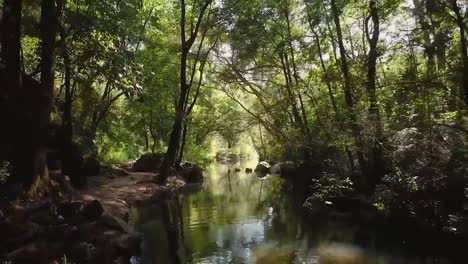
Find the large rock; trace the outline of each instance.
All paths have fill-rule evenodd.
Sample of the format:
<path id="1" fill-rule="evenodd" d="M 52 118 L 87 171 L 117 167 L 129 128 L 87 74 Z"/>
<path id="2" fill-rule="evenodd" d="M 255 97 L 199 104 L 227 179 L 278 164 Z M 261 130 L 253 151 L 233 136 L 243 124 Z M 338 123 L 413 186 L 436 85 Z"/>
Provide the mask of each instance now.
<path id="1" fill-rule="evenodd" d="M 45 263 L 43 264 L 49 263 L 50 255 L 46 241 L 37 241 L 22 246 L 7 254 L 5 259 L 11 263 L 39 263 L 37 264 Z"/>
<path id="2" fill-rule="evenodd" d="M 104 210 L 101 204 L 98 200 L 95 200 L 85 205 L 82 211 L 83 216 L 86 220 L 90 221 L 94 221 L 101 217 L 104 211 Z"/>
<path id="3" fill-rule="evenodd" d="M 254 171 L 258 177 L 263 177 L 267 175 L 268 174 L 270 174 L 270 170 L 271 166 L 268 162 L 264 161 L 261 161 L 256 167 Z"/>
<path id="4" fill-rule="evenodd" d="M 58 215 L 63 217 L 66 219 L 71 219 L 77 217 L 81 211 L 82 211 L 85 206 L 86 205 L 82 202 L 64 202 L 57 205 L 57 213 Z"/>
<path id="5" fill-rule="evenodd" d="M 201 167 L 193 163 L 187 162 L 180 164 L 179 173 L 182 178 L 188 183 L 200 183 L 204 181 L 203 170 Z"/>
<path id="6" fill-rule="evenodd" d="M 133 229 L 123 220 L 119 218 L 109 215 L 105 214 L 98 220 L 98 224 L 112 229 L 127 233 L 132 233 Z"/>
<path id="7" fill-rule="evenodd" d="M 88 176 L 95 176 L 99 174 L 100 172 L 101 167 L 101 163 L 98 158 L 91 156 L 84 158 L 84 164 L 87 177 Z"/>
<path id="8" fill-rule="evenodd" d="M 158 172 L 164 158 L 164 155 L 159 153 L 154 154 L 152 153 L 146 153 L 141 156 L 133 165 L 132 170 L 136 172 L 154 172 L 154 173 Z"/>
<path id="9" fill-rule="evenodd" d="M 274 167 L 279 175 L 283 178 L 295 184 L 303 184 L 307 185 L 311 184 L 315 180 L 320 179 L 322 173 L 320 164 L 318 162 L 310 161 L 298 161 L 292 162 L 283 162 L 276 165 Z"/>
<path id="10" fill-rule="evenodd" d="M 70 253 L 69 254 L 71 259 L 77 263 L 89 263 L 95 253 L 96 249 L 94 245 L 91 243 L 86 242 L 82 242 L 77 244 L 76 244 L 70 249 Z"/>
<path id="11" fill-rule="evenodd" d="M 80 188 L 84 187 L 87 183 L 87 178 L 88 172 L 85 165 L 85 161 L 81 151 L 77 145 L 73 143 L 66 147 L 64 145 L 64 150 L 62 154 L 62 170 L 63 174 L 68 175 L 70 178 L 71 183 L 73 187 Z"/>

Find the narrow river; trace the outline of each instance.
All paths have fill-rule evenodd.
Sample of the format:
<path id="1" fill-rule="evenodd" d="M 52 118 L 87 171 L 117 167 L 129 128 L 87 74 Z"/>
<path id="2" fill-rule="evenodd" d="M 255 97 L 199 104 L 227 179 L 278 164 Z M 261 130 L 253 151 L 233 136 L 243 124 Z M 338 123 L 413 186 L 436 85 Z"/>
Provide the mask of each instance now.
<path id="1" fill-rule="evenodd" d="M 404 245 L 404 241 L 398 246 L 389 246 L 384 235 L 379 235 L 375 227 L 360 223 L 350 223 L 329 219 L 312 220 L 305 216 L 306 211 L 290 192 L 286 194 L 282 188 L 281 179 L 272 176 L 263 180 L 250 173 L 245 173 L 245 168 L 255 168 L 256 161 L 232 165 L 212 164 L 206 172 L 207 179 L 204 187 L 200 190 L 194 190 L 169 201 L 160 204 L 132 210 L 131 221 L 139 232 L 143 233 L 145 238 L 143 249 L 142 264 L 223 263 L 247 264 L 254 263 L 266 264 L 271 263 L 300 263 L 313 264 L 344 263 L 348 264 L 357 263 L 436 263 L 431 249 L 413 254 Z M 442 258 L 439 263 L 452 263 Z"/>

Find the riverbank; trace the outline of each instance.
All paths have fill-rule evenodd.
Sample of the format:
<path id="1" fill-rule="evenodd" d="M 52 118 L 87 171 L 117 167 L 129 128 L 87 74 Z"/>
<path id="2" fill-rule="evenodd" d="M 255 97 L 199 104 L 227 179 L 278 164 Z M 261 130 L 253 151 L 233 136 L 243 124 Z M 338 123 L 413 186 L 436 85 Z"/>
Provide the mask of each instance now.
<path id="1" fill-rule="evenodd" d="M 141 235 L 135 232 L 132 227 L 127 224 L 129 211 L 132 206 L 153 203 L 172 197 L 180 189 L 186 185 L 184 180 L 179 177 L 171 176 L 163 186 L 155 184 L 157 173 L 135 172 L 118 173 L 114 170 L 105 170 L 100 175 L 89 178 L 87 186 L 80 190 L 72 189 L 66 181 L 67 178 L 58 173 L 51 175 L 51 192 L 48 196 L 40 198 L 16 201 L 2 207 L 2 215 L 0 219 L 0 232 L 2 236 L 0 243 L 0 261 L 11 261 L 15 263 L 64 263 L 72 261 L 74 263 L 129 263 L 130 258 L 140 255 Z"/>

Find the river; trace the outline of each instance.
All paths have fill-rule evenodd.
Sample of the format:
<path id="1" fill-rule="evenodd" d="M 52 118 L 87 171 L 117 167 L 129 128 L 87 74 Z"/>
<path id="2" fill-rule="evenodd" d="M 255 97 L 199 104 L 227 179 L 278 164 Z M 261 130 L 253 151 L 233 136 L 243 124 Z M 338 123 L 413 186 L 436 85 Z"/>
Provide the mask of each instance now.
<path id="1" fill-rule="evenodd" d="M 335 263 L 380 263 L 384 264 L 407 263 L 456 263 L 443 258 L 439 259 L 434 249 L 428 248 L 415 252 L 405 244 L 404 239 L 398 243 L 390 243 L 384 234 L 379 234 L 377 227 L 363 223 L 351 223 L 334 219 L 315 219 L 308 215 L 306 209 L 302 207 L 302 200 L 296 199 L 293 192 L 285 192 L 280 178 L 273 176 L 261 179 L 252 174 L 245 172 L 245 168 L 254 168 L 257 161 L 249 161 L 234 165 L 211 164 L 206 172 L 207 179 L 202 189 L 194 188 L 172 200 L 138 209 L 131 209 L 131 222 L 144 236 L 143 252 L 141 262 L 146 264 L 225 263 L 242 264 L 259 263 L 263 264 L 274 263 L 318 263 L 322 264 Z"/>

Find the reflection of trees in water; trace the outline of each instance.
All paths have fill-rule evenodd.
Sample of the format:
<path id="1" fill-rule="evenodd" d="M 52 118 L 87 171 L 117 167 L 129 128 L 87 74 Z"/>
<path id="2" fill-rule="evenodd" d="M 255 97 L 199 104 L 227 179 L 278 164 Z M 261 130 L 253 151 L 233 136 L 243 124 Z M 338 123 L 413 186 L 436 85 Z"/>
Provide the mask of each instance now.
<path id="1" fill-rule="evenodd" d="M 134 213 L 132 217 L 132 224 L 136 226 L 138 231 L 144 234 L 143 257 L 146 263 L 151 263 L 155 264 L 162 263 L 181 264 L 187 262 L 186 257 L 187 256 L 185 247 L 184 236 L 183 208 L 180 198 L 176 197 L 175 199 L 161 202 L 147 207 L 137 209 L 133 209 Z"/>

